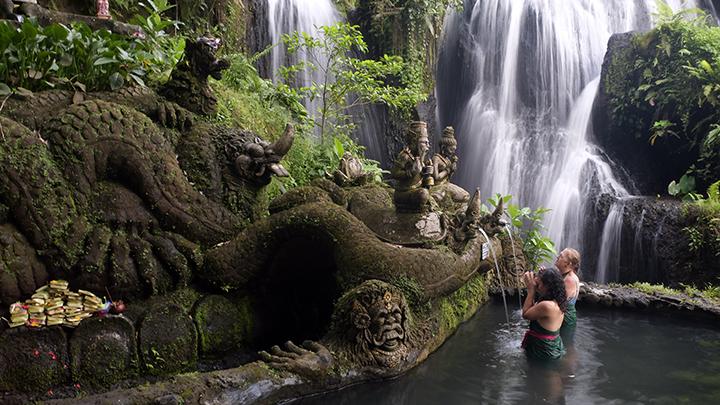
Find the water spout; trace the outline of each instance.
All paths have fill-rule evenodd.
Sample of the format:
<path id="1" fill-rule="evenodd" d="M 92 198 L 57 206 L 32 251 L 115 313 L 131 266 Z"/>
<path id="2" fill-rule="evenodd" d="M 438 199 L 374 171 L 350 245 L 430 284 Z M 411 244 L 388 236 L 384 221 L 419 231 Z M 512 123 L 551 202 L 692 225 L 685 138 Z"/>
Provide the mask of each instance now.
<path id="1" fill-rule="evenodd" d="M 486 232 L 481 228 L 477 228 L 483 235 L 487 241 L 489 250 L 492 256 L 494 261 L 500 286 L 504 307 L 505 309 L 506 321 L 509 326 L 510 323 L 509 314 L 505 292 L 505 288 L 502 282 L 502 279 L 499 267 L 499 264 L 490 240 Z"/>

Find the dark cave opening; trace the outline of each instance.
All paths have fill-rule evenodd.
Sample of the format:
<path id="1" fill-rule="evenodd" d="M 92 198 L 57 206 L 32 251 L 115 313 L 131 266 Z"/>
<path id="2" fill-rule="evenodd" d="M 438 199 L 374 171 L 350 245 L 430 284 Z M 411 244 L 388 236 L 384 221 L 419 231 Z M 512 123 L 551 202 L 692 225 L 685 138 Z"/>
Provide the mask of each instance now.
<path id="1" fill-rule="evenodd" d="M 298 343 L 308 339 L 317 340 L 326 333 L 330 323 L 335 301 L 339 298 L 340 290 L 337 281 L 333 249 L 330 243 L 322 238 L 293 238 L 278 246 L 276 255 L 270 260 L 265 274 L 252 289 L 251 293 L 255 298 L 255 341 L 264 347 L 275 344 L 279 345 L 288 340 Z"/>

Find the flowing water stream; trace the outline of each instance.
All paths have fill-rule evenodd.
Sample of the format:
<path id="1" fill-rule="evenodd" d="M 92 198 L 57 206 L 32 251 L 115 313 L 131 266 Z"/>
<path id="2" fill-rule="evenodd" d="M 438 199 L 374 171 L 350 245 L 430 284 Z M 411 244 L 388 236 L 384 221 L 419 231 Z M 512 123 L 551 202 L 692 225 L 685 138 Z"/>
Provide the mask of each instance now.
<path id="1" fill-rule="evenodd" d="M 437 76 L 438 115 L 441 126 L 454 125 L 458 134 L 461 163 L 456 181 L 469 190 L 479 186 L 486 196 L 496 193 L 512 194 L 515 202 L 524 206 L 550 208 L 545 223 L 549 235 L 559 249 L 568 246 L 584 249 L 584 220 L 592 194 L 609 194 L 621 200 L 631 194 L 616 178 L 610 165 L 593 144 L 588 124 L 598 87 L 601 68 L 609 37 L 614 33 L 650 28 L 655 5 L 655 0 L 466 0 L 463 12 L 449 15 L 446 20 Z M 698 2 L 667 1 L 675 9 L 701 6 Z M 609 257 L 618 254 L 610 245 L 599 249 Z M 592 190 L 587 186 L 592 178 L 599 187 Z M 618 223 L 606 222 L 606 228 L 618 227 Z M 620 231 L 607 228 L 604 233 L 612 234 Z"/>

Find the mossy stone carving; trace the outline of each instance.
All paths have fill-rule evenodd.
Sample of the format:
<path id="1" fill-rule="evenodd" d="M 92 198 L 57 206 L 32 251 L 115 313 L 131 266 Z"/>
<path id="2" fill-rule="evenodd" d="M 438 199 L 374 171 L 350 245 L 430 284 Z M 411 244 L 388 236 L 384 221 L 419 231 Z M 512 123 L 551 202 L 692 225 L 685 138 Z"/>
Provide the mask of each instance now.
<path id="1" fill-rule="evenodd" d="M 67 340 L 66 335 L 62 328 L 58 326 L 38 329 L 30 329 L 23 327 L 5 330 L 0 337 L 0 345 L 3 349 L 0 353 L 0 391 L 44 392 L 56 386 L 69 383 L 70 371 L 68 364 Z"/>
<path id="2" fill-rule="evenodd" d="M 73 334 L 70 340 L 71 365 L 73 380 L 85 387 L 108 387 L 117 382 L 137 375 L 138 367 L 138 357 L 134 325 L 125 316 L 112 316 L 89 318 L 82 322 Z"/>
<path id="3" fill-rule="evenodd" d="M 172 304 L 158 306 L 150 310 L 140 323 L 139 340 L 141 360 L 146 373 L 153 375 L 171 374 L 193 370 L 196 366 L 198 357 L 197 352 L 198 335 L 194 324 L 189 315 L 179 306 Z"/>
<path id="4" fill-rule="evenodd" d="M 249 338 L 252 328 L 252 320 L 249 308 L 245 305 L 237 305 L 225 297 L 217 295 L 213 295 L 205 298 L 198 303 L 194 309 L 193 316 L 199 330 L 200 353 L 205 354 L 223 353 L 235 349 Z"/>

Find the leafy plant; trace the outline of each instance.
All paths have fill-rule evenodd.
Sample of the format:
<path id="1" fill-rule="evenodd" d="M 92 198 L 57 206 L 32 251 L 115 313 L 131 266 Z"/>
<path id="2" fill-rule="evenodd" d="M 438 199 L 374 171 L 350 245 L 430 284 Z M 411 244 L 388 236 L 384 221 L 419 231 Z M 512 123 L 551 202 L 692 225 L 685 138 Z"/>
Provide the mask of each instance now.
<path id="1" fill-rule="evenodd" d="M 216 118 L 223 123 L 243 128 L 250 128 L 266 139 L 272 139 L 280 135 L 286 122 L 293 121 L 297 124 L 295 141 L 287 156 L 283 160 L 283 164 L 290 173 L 290 177 L 283 180 L 274 179 L 270 189 L 271 196 L 277 195 L 287 189 L 307 184 L 317 177 L 321 177 L 337 168 L 341 157 L 347 151 L 359 158 L 366 172 L 374 173 L 376 180 L 380 180 L 382 173 L 378 163 L 363 157 L 363 148 L 353 141 L 348 135 L 342 134 L 333 137 L 332 141 L 321 143 L 312 135 L 313 121 L 309 120 L 300 95 L 294 89 L 283 83 L 276 85 L 269 81 L 260 77 L 255 67 L 255 61 L 263 55 L 264 51 L 249 58 L 242 54 L 233 54 L 228 57 L 231 62 L 230 68 L 225 71 L 221 81 L 211 80 L 211 84 L 218 97 L 218 114 Z"/>
<path id="2" fill-rule="evenodd" d="M 542 233 L 544 229 L 543 223 L 544 215 L 551 210 L 541 207 L 534 210 L 528 207 L 519 208 L 521 207 L 509 203 L 512 197 L 511 195 L 503 196 L 498 194 L 488 200 L 489 204 L 493 207 L 496 207 L 501 199 L 506 206 L 506 211 L 509 217 L 513 235 L 519 236 L 523 243 L 523 252 L 531 268 L 538 268 L 541 264 L 552 260 L 557 253 L 553 242 Z"/>
<path id="3" fill-rule="evenodd" d="M 407 62 L 408 68 L 402 73 L 403 81 L 410 83 L 416 83 L 422 91 L 429 93 L 434 86 L 433 80 L 438 40 L 446 12 L 450 8 L 460 11 L 463 7 L 463 0 L 375 0 L 359 3 L 360 13 L 371 16 L 363 31 L 369 34 L 369 41 L 372 45 L 371 54 L 380 55 L 385 53 L 399 55 Z"/>
<path id="4" fill-rule="evenodd" d="M 688 239 L 688 247 L 690 251 L 694 253 L 700 251 L 704 244 L 703 236 L 700 230 L 694 227 L 690 226 L 691 227 L 686 227 L 681 230 L 687 235 Z"/>
<path id="5" fill-rule="evenodd" d="M 130 20 L 131 23 L 138 25 L 145 31 L 146 37 L 141 40 L 136 40 L 134 57 L 139 65 L 139 69 L 144 70 L 149 79 L 154 82 L 162 82 L 168 80 L 174 67 L 183 55 L 185 43 L 182 37 L 172 36 L 165 30 L 172 27 L 177 29 L 179 22 L 165 18 L 162 14 L 175 7 L 167 0 L 149 0 L 138 3 L 147 12 L 146 16 L 137 15 Z"/>
<path id="6" fill-rule="evenodd" d="M 352 56 L 353 52 L 365 53 L 368 49 L 357 26 L 344 23 L 334 25 L 319 27 L 319 34 L 316 38 L 307 33 L 296 32 L 284 35 L 283 42 L 290 54 L 302 53 L 307 56 L 305 60 L 294 65 L 281 67 L 280 72 L 286 85 L 295 89 L 296 93 L 310 101 L 317 101 L 319 107 L 317 113 L 311 117 L 322 141 L 340 135 L 351 135 L 354 126 L 348 114 L 350 108 L 373 103 L 382 103 L 405 112 L 414 107 L 417 103 L 425 98 L 425 94 L 410 83 L 396 83 L 406 66 L 401 57 L 384 55 L 378 60 L 362 59 Z M 300 72 L 319 72 L 317 80 L 313 79 L 308 83 L 302 83 L 299 79 Z"/>
<path id="7" fill-rule="evenodd" d="M 631 77 L 638 77 L 640 81 L 637 91 L 626 96 L 627 102 L 621 100 L 613 109 L 620 113 L 628 108 L 637 110 L 634 114 L 654 114 L 656 121 L 649 130 L 649 141 L 653 146 L 671 137 L 681 141 L 682 148 L 698 155 L 696 162 L 689 167 L 686 174 L 694 177 L 703 185 L 715 179 L 720 171 L 720 97 L 720 28 L 710 22 L 710 18 L 704 11 L 695 8 L 683 10 L 676 13 L 663 0 L 656 0 L 658 13 L 654 16 L 658 27 L 636 40 L 637 56 Z"/>
<path id="8" fill-rule="evenodd" d="M 660 294 L 676 295 L 679 294 L 679 291 L 665 286 L 661 284 L 657 285 L 646 282 L 636 282 L 629 285 L 629 286 L 638 290 L 639 291 L 649 295 Z"/>
<path id="9" fill-rule="evenodd" d="M 27 19 L 17 28 L 6 22 L 0 22 L 0 91 L 5 94 L 15 89 L 26 89 L 34 91 L 60 87 L 83 91 L 116 89 L 130 83 L 141 85 L 160 82 L 168 78 L 170 72 L 182 55 L 185 42 L 180 38 L 169 38 L 162 30 L 173 23 L 160 17 L 159 13 L 168 7 L 167 0 L 150 0 L 147 6 L 151 11 L 148 17 L 136 20 L 144 28 L 146 39 L 125 37 L 102 30 L 94 31 L 85 24 L 75 23 L 69 26 L 54 24 L 45 27 L 39 26 L 33 19 Z"/>
<path id="10" fill-rule="evenodd" d="M 668 194 L 672 196 L 677 196 L 683 198 L 684 201 L 696 201 L 702 198 L 702 195 L 695 193 L 696 183 L 694 177 L 686 174 L 680 178 L 679 182 L 672 181 L 668 186 Z"/>

